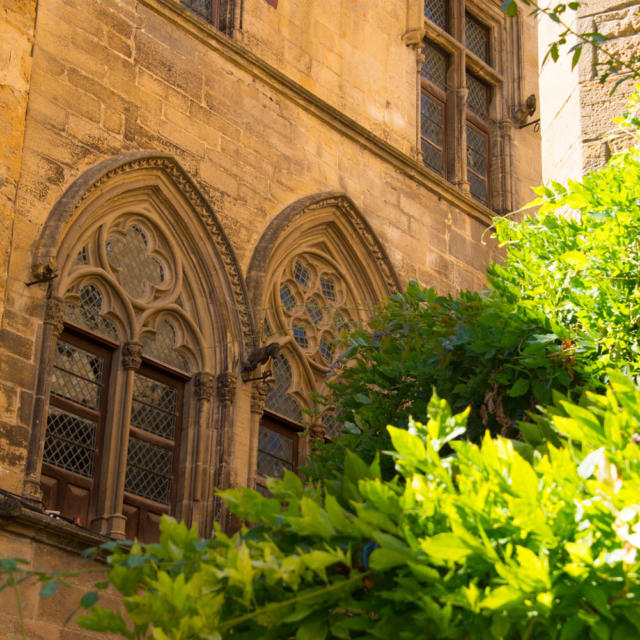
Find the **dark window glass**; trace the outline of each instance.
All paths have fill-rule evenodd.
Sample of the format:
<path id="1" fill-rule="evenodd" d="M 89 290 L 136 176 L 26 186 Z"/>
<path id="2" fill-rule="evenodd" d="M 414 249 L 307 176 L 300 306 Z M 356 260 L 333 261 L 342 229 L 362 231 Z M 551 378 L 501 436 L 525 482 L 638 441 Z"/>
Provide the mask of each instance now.
<path id="1" fill-rule="evenodd" d="M 489 33 L 489 29 L 467 12 L 465 20 L 465 42 L 468 49 L 482 60 L 488 64 L 490 63 Z"/>
<path id="2" fill-rule="evenodd" d="M 483 132 L 468 124 L 466 128 L 467 140 L 467 175 L 470 185 L 471 195 L 477 200 L 486 205 L 488 202 L 488 194 L 487 190 L 488 178 L 488 136 Z"/>
<path id="3" fill-rule="evenodd" d="M 488 118 L 490 99 L 490 90 L 488 86 L 471 74 L 467 72 L 466 77 L 466 81 L 468 92 L 467 101 L 467 105 L 469 109 L 482 118 Z"/>
<path id="4" fill-rule="evenodd" d="M 421 96 L 421 144 L 424 164 L 442 176 L 444 173 L 444 155 L 443 151 L 444 143 L 444 105 L 439 101 L 427 94 L 423 92 Z"/>
<path id="5" fill-rule="evenodd" d="M 181 4 L 198 16 L 211 23 L 219 30 L 228 35 L 232 35 L 234 23 L 235 0 L 181 0 Z"/>
<path id="6" fill-rule="evenodd" d="M 446 91 L 447 57 L 447 55 L 432 45 L 425 43 L 423 50 L 425 57 L 421 72 L 423 77 L 440 89 Z"/>
<path id="7" fill-rule="evenodd" d="M 426 0 L 424 7 L 424 14 L 426 18 L 444 30 L 447 30 L 448 26 L 447 11 L 447 0 Z"/>

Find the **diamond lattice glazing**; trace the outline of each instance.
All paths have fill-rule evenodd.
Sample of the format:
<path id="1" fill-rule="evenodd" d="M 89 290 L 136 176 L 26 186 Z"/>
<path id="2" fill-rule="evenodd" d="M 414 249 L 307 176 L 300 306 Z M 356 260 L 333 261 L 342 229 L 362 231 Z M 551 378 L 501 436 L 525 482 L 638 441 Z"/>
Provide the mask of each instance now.
<path id="1" fill-rule="evenodd" d="M 296 281 L 304 287 L 308 286 L 310 278 L 310 274 L 308 270 L 298 260 L 294 267 L 294 277 Z"/>
<path id="2" fill-rule="evenodd" d="M 82 287 L 79 293 L 80 303 L 76 304 L 68 302 L 65 306 L 65 318 L 69 321 L 88 329 L 103 336 L 117 341 L 119 337 L 118 331 L 113 323 L 101 315 L 103 306 L 103 296 L 97 286 L 90 284 Z"/>
<path id="3" fill-rule="evenodd" d="M 169 504 L 171 493 L 173 454 L 171 450 L 160 447 L 132 436 L 129 440 L 127 456 L 127 466 L 125 482 L 125 491 L 164 504 Z"/>
<path id="4" fill-rule="evenodd" d="M 329 412 L 325 412 L 322 416 L 321 420 L 323 425 L 325 426 L 325 434 L 328 438 L 333 439 L 339 436 L 344 430 L 344 425 L 338 421 L 333 413 Z"/>
<path id="5" fill-rule="evenodd" d="M 284 307 L 287 311 L 291 311 L 296 305 L 296 301 L 294 296 L 289 286 L 283 283 L 280 288 L 280 298 L 282 303 Z"/>
<path id="6" fill-rule="evenodd" d="M 43 461 L 60 468 L 66 469 L 86 477 L 93 477 L 94 470 L 97 424 L 64 411 L 55 407 L 50 407 L 47 423 L 47 429 L 44 447 Z"/>
<path id="7" fill-rule="evenodd" d="M 59 338 L 56 343 L 54 355 L 54 367 L 51 388 L 52 394 L 62 397 L 89 408 L 96 410 L 100 408 L 101 389 L 104 363 L 103 358 L 80 348 Z"/>
<path id="8" fill-rule="evenodd" d="M 106 244 L 107 254 L 110 264 L 118 269 L 118 276 L 122 285 L 129 294 L 135 298 L 141 298 L 145 292 L 146 281 L 155 287 L 164 281 L 164 268 L 157 258 L 148 255 L 149 250 L 147 237 L 140 227 L 134 225 L 128 229 L 124 237 L 120 236 L 110 236 Z"/>
<path id="9" fill-rule="evenodd" d="M 444 30 L 447 30 L 447 0 L 425 0 L 424 13 L 425 17 Z"/>
<path id="10" fill-rule="evenodd" d="M 180 351 L 176 346 L 177 342 L 177 334 L 173 324 L 164 318 L 158 325 L 155 335 L 145 334 L 140 338 L 144 352 L 148 356 L 182 371 L 189 372 L 190 368 L 188 360 Z"/>
<path id="11" fill-rule="evenodd" d="M 178 392 L 175 388 L 137 373 L 134 378 L 133 400 L 131 414 L 131 425 L 149 432 L 154 433 L 162 437 L 173 440 L 176 432 Z"/>
<path id="12" fill-rule="evenodd" d="M 467 13 L 466 18 L 465 37 L 466 47 L 483 61 L 489 64 L 489 29 L 471 15 Z"/>
<path id="13" fill-rule="evenodd" d="M 292 371 L 289 363 L 283 355 L 277 355 L 272 362 L 273 382 L 267 393 L 265 401 L 265 408 L 280 414 L 298 422 L 302 421 L 302 414 L 299 406 L 295 399 L 289 395 L 288 391 L 292 382 Z"/>
<path id="14" fill-rule="evenodd" d="M 425 44 L 423 51 L 425 58 L 422 68 L 422 75 L 433 84 L 442 90 L 446 92 L 447 56 L 437 48 L 429 44 Z"/>
<path id="15" fill-rule="evenodd" d="M 277 432 L 263 425 L 260 424 L 258 450 L 258 473 L 263 476 L 270 477 L 281 477 L 286 469 L 293 470 L 293 458 L 294 444 L 293 439 Z"/>
<path id="16" fill-rule="evenodd" d="M 321 290 L 324 297 L 328 300 L 332 302 L 336 302 L 336 294 L 335 283 L 332 278 L 326 278 L 324 277 L 320 279 L 321 285 Z"/>
<path id="17" fill-rule="evenodd" d="M 469 108 L 478 115 L 484 118 L 488 117 L 489 103 L 489 88 L 482 82 L 467 72 L 466 76 L 466 80 L 468 92 L 467 103 Z"/>

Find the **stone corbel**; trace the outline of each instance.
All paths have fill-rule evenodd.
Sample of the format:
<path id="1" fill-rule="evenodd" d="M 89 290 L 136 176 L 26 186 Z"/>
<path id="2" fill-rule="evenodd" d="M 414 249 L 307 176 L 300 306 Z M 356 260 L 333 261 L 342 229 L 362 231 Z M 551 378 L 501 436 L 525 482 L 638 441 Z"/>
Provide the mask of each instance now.
<path id="1" fill-rule="evenodd" d="M 217 396 L 221 403 L 225 404 L 229 404 L 234 400 L 237 383 L 237 376 L 230 372 L 223 372 L 217 376 Z"/>
<path id="2" fill-rule="evenodd" d="M 407 13 L 406 30 L 402 37 L 403 42 L 408 46 L 416 47 L 420 47 L 425 36 L 424 23 L 424 0 L 406 0 L 407 8 Z"/>

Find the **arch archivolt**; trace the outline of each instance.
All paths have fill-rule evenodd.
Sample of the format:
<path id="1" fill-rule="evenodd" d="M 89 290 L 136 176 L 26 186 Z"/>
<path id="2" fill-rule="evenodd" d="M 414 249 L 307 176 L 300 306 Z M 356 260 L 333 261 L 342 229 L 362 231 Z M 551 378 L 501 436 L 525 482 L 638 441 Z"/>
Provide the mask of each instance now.
<path id="1" fill-rule="evenodd" d="M 289 409 L 291 397 L 300 406 L 309 406 L 311 393 L 325 391 L 325 381 L 339 355 L 337 343 L 343 330 L 366 322 L 372 306 L 398 289 L 397 281 L 388 257 L 369 225 L 349 199 L 342 194 L 328 193 L 303 199 L 287 208 L 276 217 L 265 231 L 254 252 L 247 277 L 249 295 L 254 307 L 256 325 L 260 327 L 260 339 L 263 344 L 275 341 L 281 345 L 280 359 L 285 358 L 292 373 L 282 374 L 283 364 L 276 359 L 272 362 L 273 382 L 267 397 L 266 408 L 292 419 L 283 409 Z"/>

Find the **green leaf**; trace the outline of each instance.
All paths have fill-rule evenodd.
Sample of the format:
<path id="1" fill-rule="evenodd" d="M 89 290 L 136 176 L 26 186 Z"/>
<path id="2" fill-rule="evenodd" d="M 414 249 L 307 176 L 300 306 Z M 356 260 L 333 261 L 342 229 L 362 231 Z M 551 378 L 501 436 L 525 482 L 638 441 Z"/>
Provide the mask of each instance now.
<path id="1" fill-rule="evenodd" d="M 82 596 L 80 603 L 83 608 L 89 608 L 96 604 L 99 599 L 99 594 L 95 591 L 89 591 Z"/>
<path id="2" fill-rule="evenodd" d="M 511 387 L 507 392 L 508 397 L 519 397 L 525 394 L 529 390 L 530 382 L 527 378 L 519 378 Z"/>
<path id="3" fill-rule="evenodd" d="M 40 590 L 40 597 L 45 599 L 53 595 L 56 591 L 58 587 L 58 581 L 53 581 L 51 582 L 46 582 Z"/>
<path id="4" fill-rule="evenodd" d="M 561 259 L 566 262 L 579 269 L 583 268 L 585 266 L 589 263 L 588 257 L 583 253 L 579 251 L 573 250 L 564 253 L 561 255 Z"/>
<path id="5" fill-rule="evenodd" d="M 316 617 L 304 623 L 298 629 L 295 636 L 296 640 L 324 640 L 326 637 L 328 632 L 328 628 L 326 620 L 320 617 Z"/>

